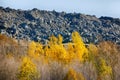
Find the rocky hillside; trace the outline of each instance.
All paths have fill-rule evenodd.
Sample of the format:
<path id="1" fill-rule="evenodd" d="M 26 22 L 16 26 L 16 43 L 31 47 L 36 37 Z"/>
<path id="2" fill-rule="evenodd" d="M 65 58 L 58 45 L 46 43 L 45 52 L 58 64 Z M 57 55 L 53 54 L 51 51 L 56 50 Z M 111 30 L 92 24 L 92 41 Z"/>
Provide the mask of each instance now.
<path id="1" fill-rule="evenodd" d="M 102 41 L 109 41 L 107 40 L 113 41 L 119 44 L 120 44 L 120 19 L 118 18 L 107 17 L 103 17 L 97 18 L 96 16 L 86 15 L 78 13 L 70 13 L 51 11 L 39 10 L 35 8 L 31 10 L 17 10 L 9 8 L 6 8 L 0 7 L 0 33 L 18 39 L 32 40 L 45 42 L 45 40 L 49 39 L 49 36 L 53 34 L 57 36 L 59 34 L 61 34 L 64 38 L 64 42 L 66 42 L 71 41 L 70 37 L 72 32 L 74 31 L 78 31 L 81 35 L 83 38 L 84 42 L 88 43 L 92 42 L 96 43 Z"/>

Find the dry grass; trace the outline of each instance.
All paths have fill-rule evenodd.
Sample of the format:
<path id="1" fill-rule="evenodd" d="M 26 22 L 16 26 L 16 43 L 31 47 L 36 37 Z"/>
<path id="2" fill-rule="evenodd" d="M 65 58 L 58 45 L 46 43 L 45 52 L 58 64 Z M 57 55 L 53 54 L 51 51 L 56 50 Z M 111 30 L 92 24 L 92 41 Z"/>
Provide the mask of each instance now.
<path id="1" fill-rule="evenodd" d="M 17 80 L 16 75 L 19 64 L 19 62 L 14 59 L 14 57 L 9 58 L 7 57 L 3 57 L 1 54 L 0 56 L 0 80 Z"/>

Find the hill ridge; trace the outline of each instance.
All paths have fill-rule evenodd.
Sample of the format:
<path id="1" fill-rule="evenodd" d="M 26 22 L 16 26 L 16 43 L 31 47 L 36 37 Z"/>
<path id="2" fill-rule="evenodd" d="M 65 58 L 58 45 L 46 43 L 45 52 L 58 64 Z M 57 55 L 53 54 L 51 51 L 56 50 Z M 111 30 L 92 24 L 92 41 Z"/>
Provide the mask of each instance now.
<path id="1" fill-rule="evenodd" d="M 85 43 L 91 43 L 89 42 L 97 43 L 101 41 L 112 41 L 117 43 L 120 44 L 120 19 L 118 18 L 107 17 L 103 17 L 97 18 L 96 16 L 92 15 L 87 15 L 79 13 L 69 13 L 52 11 L 39 10 L 36 8 L 35 8 L 31 10 L 23 10 L 17 9 L 19 10 L 12 9 L 8 7 L 6 8 L 0 7 L 0 33 L 17 39 L 21 39 L 38 41 L 42 41 L 44 43 L 53 33 L 56 37 L 59 33 L 60 34 L 64 37 L 64 42 L 68 42 L 71 41 L 70 37 L 72 32 L 74 31 L 78 31 L 81 35 L 82 36 Z"/>

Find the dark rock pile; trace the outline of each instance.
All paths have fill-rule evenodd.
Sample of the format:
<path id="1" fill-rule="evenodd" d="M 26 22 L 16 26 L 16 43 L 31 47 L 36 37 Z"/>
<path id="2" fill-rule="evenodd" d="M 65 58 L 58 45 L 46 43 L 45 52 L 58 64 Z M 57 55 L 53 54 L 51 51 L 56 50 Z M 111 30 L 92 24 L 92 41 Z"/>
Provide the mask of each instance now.
<path id="1" fill-rule="evenodd" d="M 89 42 L 97 43 L 101 41 L 112 41 L 117 43 L 120 44 L 120 19 L 118 18 L 106 17 L 102 17 L 98 18 L 94 16 L 81 14 L 79 13 L 70 13 L 51 11 L 39 10 L 35 8 L 31 10 L 19 10 L 21 9 L 15 10 L 16 9 L 6 8 L 0 7 L 0 33 L 17 39 L 21 39 L 38 41 L 42 41 L 44 43 L 53 33 L 56 37 L 59 33 L 60 34 L 64 37 L 64 42 L 66 42 L 71 41 L 70 37 L 72 32 L 74 31 L 78 31 L 81 35 L 82 36 L 85 43 L 91 43 Z"/>

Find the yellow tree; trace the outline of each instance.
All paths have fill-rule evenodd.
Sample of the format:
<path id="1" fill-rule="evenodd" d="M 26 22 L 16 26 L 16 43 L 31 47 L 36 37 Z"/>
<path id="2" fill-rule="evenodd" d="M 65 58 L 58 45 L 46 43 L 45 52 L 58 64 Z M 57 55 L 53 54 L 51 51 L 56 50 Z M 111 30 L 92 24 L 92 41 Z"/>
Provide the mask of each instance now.
<path id="1" fill-rule="evenodd" d="M 74 47 L 75 51 L 74 49 L 76 55 L 80 61 L 84 61 L 88 56 L 88 52 L 87 48 L 86 48 L 81 36 L 80 36 L 78 32 L 76 32 L 76 31 L 72 33 L 72 41 L 74 44 L 73 43 Z"/>
<path id="2" fill-rule="evenodd" d="M 70 69 L 67 74 L 63 80 L 85 80 L 84 76 L 80 73 L 79 73 L 72 69 Z"/>
<path id="3" fill-rule="evenodd" d="M 76 58 L 74 57 L 76 56 L 74 47 L 73 43 L 68 43 L 67 49 L 66 49 L 69 55 L 68 54 L 70 61 Z"/>
<path id="4" fill-rule="evenodd" d="M 58 38 L 58 44 L 62 44 L 63 40 L 63 38 L 59 33 Z"/>
<path id="5" fill-rule="evenodd" d="M 36 43 L 35 55 L 40 56 L 38 57 L 42 56 L 46 55 L 44 54 L 43 45 L 39 43 Z"/>
<path id="6" fill-rule="evenodd" d="M 56 37 L 52 35 L 50 38 L 50 40 L 48 46 L 46 46 L 46 48 L 44 49 L 48 51 L 45 51 L 45 53 L 47 57 L 52 59 L 55 60 L 62 62 L 66 62 L 68 60 L 68 56 L 66 55 L 68 55 L 65 48 L 64 47 L 62 43 L 63 38 L 62 37 L 61 35 L 58 35 L 58 37 Z"/>
<path id="7" fill-rule="evenodd" d="M 44 54 L 43 45 L 39 43 L 33 41 L 31 42 L 30 43 L 28 47 L 28 56 L 33 57 L 31 58 L 36 58 L 36 59 L 40 57 L 40 56 L 44 56 Z"/>
<path id="8" fill-rule="evenodd" d="M 50 37 L 49 45 L 51 46 L 52 45 L 58 44 L 58 38 L 53 35 Z"/>
<path id="9" fill-rule="evenodd" d="M 36 55 L 35 54 L 36 46 L 37 46 L 35 42 L 33 41 L 29 43 L 28 50 L 28 55 L 31 57 L 35 57 Z"/>
<path id="10" fill-rule="evenodd" d="M 33 63 L 29 57 L 24 57 L 22 61 L 21 67 L 20 65 L 18 72 L 19 71 L 18 75 L 18 79 L 21 80 L 34 80 L 39 78 L 39 76 L 37 72 L 37 68 L 35 64 Z"/>

